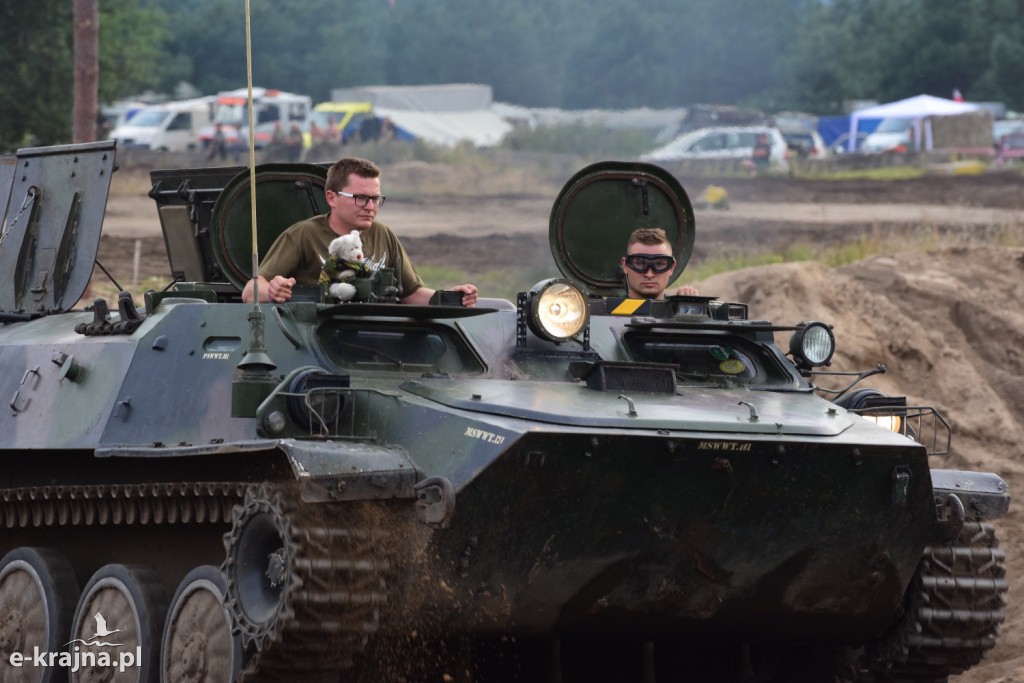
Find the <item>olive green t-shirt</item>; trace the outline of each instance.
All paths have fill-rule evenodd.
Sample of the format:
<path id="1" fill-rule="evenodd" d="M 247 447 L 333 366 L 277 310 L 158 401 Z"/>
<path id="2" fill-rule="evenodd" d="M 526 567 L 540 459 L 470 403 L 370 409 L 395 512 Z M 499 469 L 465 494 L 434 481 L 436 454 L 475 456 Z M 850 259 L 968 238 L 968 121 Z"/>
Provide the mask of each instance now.
<path id="1" fill-rule="evenodd" d="M 330 242 L 338 236 L 328 225 L 328 214 L 323 214 L 301 221 L 287 228 L 275 241 L 266 254 L 260 266 L 259 273 L 268 280 L 278 275 L 295 278 L 298 286 L 317 286 L 323 263 L 329 255 L 328 248 Z M 396 276 L 400 278 L 401 286 L 400 296 L 404 298 L 425 285 L 413 267 L 411 261 L 397 237 L 386 224 L 374 221 L 370 228 L 360 232 L 364 255 L 371 268 L 384 267 L 394 268 Z"/>

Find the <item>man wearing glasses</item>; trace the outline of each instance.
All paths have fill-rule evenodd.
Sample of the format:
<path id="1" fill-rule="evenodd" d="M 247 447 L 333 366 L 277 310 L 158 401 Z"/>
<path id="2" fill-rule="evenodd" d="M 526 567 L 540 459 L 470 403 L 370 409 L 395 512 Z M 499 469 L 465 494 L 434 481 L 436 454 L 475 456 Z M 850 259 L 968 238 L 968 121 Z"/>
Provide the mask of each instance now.
<path id="1" fill-rule="evenodd" d="M 377 221 L 376 217 L 385 199 L 381 194 L 380 168 L 368 160 L 356 158 L 342 158 L 328 169 L 326 181 L 326 200 L 331 209 L 328 213 L 301 221 L 289 227 L 274 242 L 261 263 L 257 280 L 248 281 L 242 292 L 242 300 L 247 303 L 253 302 L 254 283 L 258 281 L 260 302 L 284 302 L 291 298 L 293 285 L 316 286 L 324 260 L 328 257 L 328 244 L 337 237 L 358 229 L 366 259 L 373 267 L 393 267 L 401 285 L 399 296 L 402 303 L 423 305 L 427 303 L 435 291 L 424 286 L 399 240 L 387 225 Z M 463 306 L 475 306 L 477 299 L 477 288 L 471 284 L 461 284 L 450 289 L 462 293 Z"/>
<path id="2" fill-rule="evenodd" d="M 625 278 L 628 298 L 641 299 L 662 299 L 669 284 L 669 279 L 676 265 L 676 260 L 672 254 L 672 248 L 664 230 L 660 228 L 642 228 L 634 231 L 627 242 L 626 254 L 621 261 L 621 268 Z M 684 285 L 676 290 L 675 295 L 698 295 L 698 289 Z"/>

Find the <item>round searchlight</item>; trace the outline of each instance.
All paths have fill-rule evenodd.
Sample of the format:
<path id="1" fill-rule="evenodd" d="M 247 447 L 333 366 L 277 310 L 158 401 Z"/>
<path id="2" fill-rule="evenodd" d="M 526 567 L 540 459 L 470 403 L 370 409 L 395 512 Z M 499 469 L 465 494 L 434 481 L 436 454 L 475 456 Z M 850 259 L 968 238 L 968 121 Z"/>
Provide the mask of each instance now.
<path id="1" fill-rule="evenodd" d="M 543 281 L 535 285 L 529 292 L 529 314 L 527 321 L 530 328 L 537 336 L 552 342 L 563 342 L 580 334 L 587 326 L 589 319 L 589 308 L 586 295 L 570 281 L 556 278 Z"/>
<path id="2" fill-rule="evenodd" d="M 811 322 L 803 326 L 794 333 L 790 342 L 790 352 L 799 368 L 804 369 L 828 365 L 835 350 L 835 337 L 828 325 L 818 322 Z"/>

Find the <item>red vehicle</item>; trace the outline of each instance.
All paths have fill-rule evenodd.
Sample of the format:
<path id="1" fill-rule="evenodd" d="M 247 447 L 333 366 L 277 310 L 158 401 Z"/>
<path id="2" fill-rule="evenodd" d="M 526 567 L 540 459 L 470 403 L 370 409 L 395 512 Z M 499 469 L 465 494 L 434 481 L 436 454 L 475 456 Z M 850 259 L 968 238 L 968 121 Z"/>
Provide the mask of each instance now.
<path id="1" fill-rule="evenodd" d="M 1002 136 L 996 154 L 997 162 L 1004 163 L 1011 160 L 1017 160 L 1024 159 L 1024 130 Z"/>

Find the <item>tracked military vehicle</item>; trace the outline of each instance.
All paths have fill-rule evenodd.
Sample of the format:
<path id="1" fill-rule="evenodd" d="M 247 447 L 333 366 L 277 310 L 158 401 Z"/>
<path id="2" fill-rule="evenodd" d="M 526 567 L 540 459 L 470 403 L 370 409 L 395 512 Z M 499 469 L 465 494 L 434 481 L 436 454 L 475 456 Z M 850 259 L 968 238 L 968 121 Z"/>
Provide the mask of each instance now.
<path id="1" fill-rule="evenodd" d="M 251 196 L 256 197 L 259 251 L 292 221 L 326 210 L 323 167 L 295 165 L 155 171 L 151 193 L 163 227 L 174 283 L 164 291 L 79 302 L 92 276 L 116 149 L 111 142 L 22 151 L 0 164 L 4 210 L 0 243 L 0 388 L 7 403 L 0 420 L 0 655 L 0 680 L 232 681 L 269 680 L 668 680 L 941 681 L 976 664 L 997 638 L 1008 585 L 992 522 L 1008 510 L 1007 486 L 994 474 L 940 469 L 931 456 L 949 450 L 948 425 L 935 410 L 860 387 L 821 390 L 836 340 L 825 322 L 777 324 L 754 317 L 745 305 L 703 296 L 650 301 L 622 299 L 618 260 L 634 227 L 665 228 L 682 272 L 694 244 L 696 220 L 685 190 L 663 169 L 642 163 L 605 162 L 578 171 L 554 201 L 548 230 L 557 276 L 525 289 L 515 300 L 481 299 L 478 306 L 396 304 L 377 280 L 362 301 L 331 303 L 314 291 L 284 304 L 247 306 L 238 295 L 249 273 Z"/>

